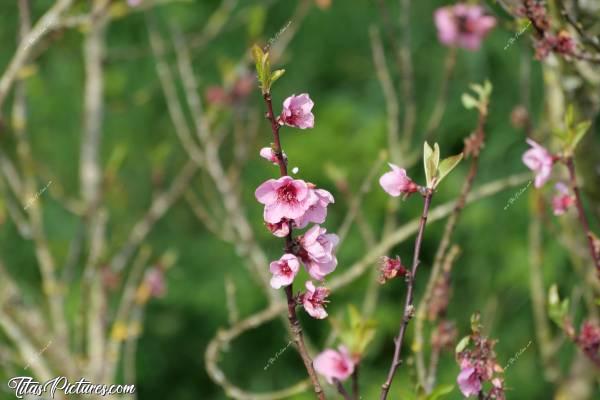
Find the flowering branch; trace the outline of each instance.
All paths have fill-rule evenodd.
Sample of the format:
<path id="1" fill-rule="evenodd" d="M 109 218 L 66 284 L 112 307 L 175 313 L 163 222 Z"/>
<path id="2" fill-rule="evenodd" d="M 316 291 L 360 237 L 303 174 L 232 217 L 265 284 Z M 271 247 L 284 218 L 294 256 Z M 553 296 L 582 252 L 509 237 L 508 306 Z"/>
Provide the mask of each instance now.
<path id="1" fill-rule="evenodd" d="M 266 118 L 270 121 L 274 141 L 271 147 L 271 154 L 261 154 L 278 165 L 281 179 L 264 182 L 256 191 L 256 198 L 265 205 L 265 220 L 268 226 L 279 226 L 271 231 L 278 236 L 285 235 L 285 253 L 279 261 L 272 262 L 270 268 L 274 275 L 270 284 L 275 288 L 284 287 L 287 300 L 288 318 L 294 341 L 305 366 L 318 399 L 323 400 L 325 396 L 303 338 L 302 328 L 295 309 L 299 302 L 303 302 L 308 313 L 315 318 L 321 319 L 328 316 L 323 307 L 328 290 L 322 287 L 315 288 L 311 281 L 306 283 L 307 292 L 297 297 L 293 295 L 293 279 L 299 268 L 298 257 L 302 260 L 313 277 L 323 279 L 326 273 L 331 272 L 331 263 L 327 266 L 330 270 L 324 271 L 318 263 L 311 272 L 311 250 L 308 246 L 306 238 L 315 236 L 311 233 L 316 232 L 318 236 L 315 240 L 320 247 L 325 243 L 318 241 L 325 236 L 317 224 L 295 242 L 293 235 L 294 226 L 303 227 L 309 222 L 324 222 L 324 215 L 321 221 L 314 220 L 314 215 L 308 215 L 317 208 L 324 208 L 333 200 L 327 191 L 317 194 L 304 181 L 294 180 L 288 176 L 287 161 L 282 149 L 279 131 L 281 126 L 285 124 L 303 129 L 312 127 L 315 119 L 310 112 L 312 102 L 307 95 L 292 96 L 285 101 L 283 114 L 277 118 L 274 113 L 270 89 L 272 84 L 283 75 L 284 70 L 278 70 L 272 73 L 270 69 L 269 53 L 255 46 L 253 50 L 258 76 L 267 110 Z M 324 192 L 330 196 L 330 200 L 323 200 Z M 316 200 L 310 200 L 309 189 L 313 195 Z M 304 208 L 301 213 L 297 213 L 298 208 Z"/>

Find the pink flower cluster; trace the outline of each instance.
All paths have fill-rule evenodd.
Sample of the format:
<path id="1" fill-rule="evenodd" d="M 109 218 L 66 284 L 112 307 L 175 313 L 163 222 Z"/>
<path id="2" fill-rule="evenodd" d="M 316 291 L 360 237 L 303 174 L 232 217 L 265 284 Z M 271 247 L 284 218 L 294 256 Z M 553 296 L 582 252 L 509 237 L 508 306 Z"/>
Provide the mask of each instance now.
<path id="1" fill-rule="evenodd" d="M 334 203 L 334 197 L 326 190 L 318 188 L 314 184 L 287 176 L 283 176 L 277 179 L 270 179 L 260 185 L 255 192 L 255 197 L 264 207 L 263 217 L 267 227 L 276 237 L 289 237 L 289 242 L 284 255 L 278 260 L 270 263 L 270 271 L 273 275 L 270 284 L 275 289 L 292 285 L 302 263 L 311 278 L 321 281 L 337 267 L 335 252 L 339 239 L 337 235 L 329 233 L 319 225 L 326 221 L 328 204 Z M 302 129 L 314 127 L 314 117 L 311 112 L 313 102 L 307 94 L 289 97 L 285 100 L 282 113 L 278 120 L 281 125 L 295 126 Z M 297 300 L 312 317 L 322 319 L 327 317 L 325 306 L 329 290 L 324 287 L 317 287 L 309 280 L 305 285 L 306 292 L 298 296 Z M 262 157 L 277 165 L 281 162 L 287 163 L 287 156 L 283 153 L 283 159 L 279 160 L 273 148 L 265 147 L 259 152 Z M 292 229 L 304 229 L 311 223 L 315 224 L 303 234 L 295 238 L 291 237 Z"/>
<path id="2" fill-rule="evenodd" d="M 350 377 L 354 371 L 355 367 L 355 363 L 348 350 L 345 346 L 339 346 L 338 351 L 331 349 L 326 349 L 314 359 L 314 367 L 317 372 L 318 373 L 324 376 L 328 383 L 332 384 L 334 379 L 339 381 L 343 381 Z"/>
<path id="3" fill-rule="evenodd" d="M 437 9 L 434 14 L 434 19 L 438 32 L 438 39 L 445 45 L 461 47 L 470 50 L 478 50 L 484 38 L 488 33 L 496 24 L 495 18 L 491 16 L 485 15 L 483 7 L 477 5 L 473 5 L 458 3 L 458 4 Z"/>

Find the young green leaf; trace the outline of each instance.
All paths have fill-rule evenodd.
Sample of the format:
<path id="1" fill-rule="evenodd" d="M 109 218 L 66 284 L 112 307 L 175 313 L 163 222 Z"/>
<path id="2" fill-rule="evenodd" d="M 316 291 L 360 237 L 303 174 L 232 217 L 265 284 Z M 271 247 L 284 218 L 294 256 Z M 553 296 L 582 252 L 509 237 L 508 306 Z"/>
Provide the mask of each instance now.
<path id="1" fill-rule="evenodd" d="M 461 96 L 461 100 L 463 105 L 466 109 L 478 108 L 478 102 L 475 98 L 470 95 L 466 93 L 465 93 Z"/>
<path id="2" fill-rule="evenodd" d="M 470 341 L 470 336 L 465 336 L 460 340 L 455 349 L 455 353 L 457 354 L 462 352 L 468 345 Z"/>
<path id="3" fill-rule="evenodd" d="M 463 153 L 462 152 L 457 155 L 451 156 L 446 158 L 440 162 L 439 167 L 438 178 L 436 184 L 437 185 L 456 167 L 463 157 Z"/>
<path id="4" fill-rule="evenodd" d="M 271 85 L 279 79 L 285 72 L 285 70 L 284 69 L 280 69 L 275 71 L 271 74 L 270 83 L 271 81 Z"/>
<path id="5" fill-rule="evenodd" d="M 427 186 L 432 188 L 432 183 L 436 173 L 436 165 L 432 162 L 433 156 L 433 150 L 425 140 L 424 145 L 423 158 L 425 174 L 426 178 Z"/>
<path id="6" fill-rule="evenodd" d="M 437 400 L 441 399 L 452 392 L 454 389 L 454 385 L 448 384 L 446 385 L 441 385 L 437 387 L 426 397 L 425 396 L 425 400 Z"/>
<path id="7" fill-rule="evenodd" d="M 591 121 L 585 121 L 578 123 L 574 128 L 572 141 L 570 144 L 571 148 L 574 150 L 578 144 L 588 131 L 591 126 Z"/>

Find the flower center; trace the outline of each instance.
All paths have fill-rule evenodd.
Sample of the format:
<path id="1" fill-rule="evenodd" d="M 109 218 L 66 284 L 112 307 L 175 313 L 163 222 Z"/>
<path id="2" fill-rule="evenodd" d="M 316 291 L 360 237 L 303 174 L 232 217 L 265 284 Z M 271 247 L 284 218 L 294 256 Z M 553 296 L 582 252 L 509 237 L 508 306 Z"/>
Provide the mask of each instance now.
<path id="1" fill-rule="evenodd" d="M 297 191 L 295 187 L 291 184 L 285 184 L 287 185 L 281 187 L 277 190 L 278 200 L 284 202 L 288 203 L 295 202 L 296 200 L 297 195 Z"/>

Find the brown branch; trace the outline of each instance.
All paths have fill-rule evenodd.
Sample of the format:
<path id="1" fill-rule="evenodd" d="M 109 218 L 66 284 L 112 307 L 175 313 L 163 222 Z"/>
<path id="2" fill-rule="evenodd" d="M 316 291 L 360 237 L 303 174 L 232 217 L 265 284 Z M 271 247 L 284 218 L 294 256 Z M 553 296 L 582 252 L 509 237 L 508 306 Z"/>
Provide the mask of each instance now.
<path id="1" fill-rule="evenodd" d="M 594 238 L 586 215 L 577 181 L 574 161 L 572 156 L 568 156 L 564 161 L 568 169 L 570 184 L 575 196 L 575 202 L 578 214 L 579 221 L 587 238 L 590 254 L 594 262 L 598 278 L 600 279 L 600 253 L 595 249 Z"/>
<path id="2" fill-rule="evenodd" d="M 414 284 L 418 267 L 420 263 L 420 251 L 433 194 L 432 189 L 427 189 L 425 196 L 422 215 L 420 221 L 414 249 L 413 260 L 410 276 L 407 277 L 408 284 L 403 314 L 398 334 L 394 340 L 395 346 L 394 354 L 386 380 L 381 389 L 380 400 L 386 399 L 396 371 L 401 363 L 400 355 L 406 329 L 414 314 L 413 296 Z"/>

